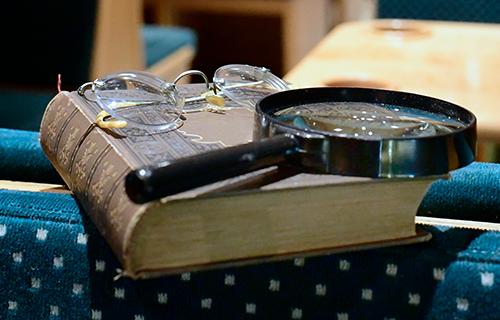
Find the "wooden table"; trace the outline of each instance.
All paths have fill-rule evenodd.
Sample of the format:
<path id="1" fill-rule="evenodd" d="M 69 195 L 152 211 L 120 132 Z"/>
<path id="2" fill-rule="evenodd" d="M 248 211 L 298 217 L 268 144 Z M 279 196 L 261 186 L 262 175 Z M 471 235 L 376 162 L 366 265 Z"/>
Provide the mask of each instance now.
<path id="1" fill-rule="evenodd" d="M 342 23 L 329 34 L 299 63 L 285 76 L 286 80 L 304 87 L 313 86 L 346 85 L 374 87 L 398 90 L 422 94 L 450 101 L 472 111 L 478 119 L 478 137 L 481 143 L 492 143 L 500 144 L 500 25 L 468 23 L 436 22 L 389 20 Z"/>

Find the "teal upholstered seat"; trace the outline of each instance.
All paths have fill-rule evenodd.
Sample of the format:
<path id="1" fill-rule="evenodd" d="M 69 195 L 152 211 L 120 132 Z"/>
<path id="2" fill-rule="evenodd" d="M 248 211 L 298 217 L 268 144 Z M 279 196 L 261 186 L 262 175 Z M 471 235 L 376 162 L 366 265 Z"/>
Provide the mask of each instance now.
<path id="1" fill-rule="evenodd" d="M 434 236 L 428 243 L 363 251 L 208 271 L 187 273 L 148 280 L 135 281 L 119 275 L 120 265 L 109 247 L 71 194 L 21 191 L 0 189 L 0 319 L 280 319 L 500 319 L 500 232 L 444 227 L 425 227 Z M 451 180 L 436 182 L 430 189 L 419 210 L 420 215 L 500 222 L 500 164 L 475 163 L 452 173 Z M 41 154 L 37 132 L 0 129 L 0 179 L 29 180 L 30 172 L 45 173 L 48 178 L 58 175 Z"/>

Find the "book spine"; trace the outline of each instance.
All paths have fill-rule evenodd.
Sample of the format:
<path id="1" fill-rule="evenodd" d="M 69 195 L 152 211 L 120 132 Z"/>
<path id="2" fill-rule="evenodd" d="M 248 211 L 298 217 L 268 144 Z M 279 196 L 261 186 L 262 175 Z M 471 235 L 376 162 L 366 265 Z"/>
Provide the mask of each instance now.
<path id="1" fill-rule="evenodd" d="M 61 92 L 49 103 L 42 120 L 40 130 L 40 141 L 42 148 L 47 156 L 99 230 L 106 239 L 125 268 L 129 262 L 127 255 L 128 240 L 132 231 L 138 215 L 144 212 L 149 205 L 140 206 L 131 202 L 125 193 L 124 184 L 124 177 L 130 170 L 130 166 L 108 140 L 108 133 L 95 125 L 94 120 L 99 110 L 93 110 L 92 104 L 84 100 L 75 93 Z"/>

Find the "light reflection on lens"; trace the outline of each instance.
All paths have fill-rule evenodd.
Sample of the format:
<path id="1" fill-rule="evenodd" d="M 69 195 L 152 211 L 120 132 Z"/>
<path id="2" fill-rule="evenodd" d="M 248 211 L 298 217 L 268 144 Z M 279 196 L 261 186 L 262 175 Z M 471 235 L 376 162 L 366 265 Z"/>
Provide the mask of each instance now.
<path id="1" fill-rule="evenodd" d="M 274 113 L 277 119 L 302 129 L 311 129 L 325 131 L 347 137 L 356 137 L 368 139 L 379 139 L 399 137 L 420 137 L 451 132 L 463 126 L 460 122 L 451 120 L 448 118 L 420 110 L 409 108 L 397 107 L 390 105 L 353 102 L 324 102 L 313 104 L 294 106 L 279 110 Z"/>

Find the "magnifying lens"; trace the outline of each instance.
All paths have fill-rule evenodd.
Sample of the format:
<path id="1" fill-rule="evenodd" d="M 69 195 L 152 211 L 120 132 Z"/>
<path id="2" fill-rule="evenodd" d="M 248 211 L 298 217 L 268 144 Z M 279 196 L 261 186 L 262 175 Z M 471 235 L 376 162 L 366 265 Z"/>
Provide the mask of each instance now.
<path id="1" fill-rule="evenodd" d="M 467 165 L 474 160 L 476 145 L 476 120 L 474 115 L 465 109 L 449 102 L 411 93 L 361 88 L 311 88 L 285 91 L 268 96 L 258 102 L 256 106 L 253 142 L 197 155 L 133 171 L 126 178 L 126 191 L 133 202 L 143 203 L 273 165 L 291 165 L 305 172 L 379 178 L 410 178 L 433 175 L 440 175 Z"/>

